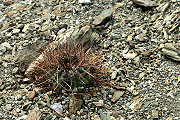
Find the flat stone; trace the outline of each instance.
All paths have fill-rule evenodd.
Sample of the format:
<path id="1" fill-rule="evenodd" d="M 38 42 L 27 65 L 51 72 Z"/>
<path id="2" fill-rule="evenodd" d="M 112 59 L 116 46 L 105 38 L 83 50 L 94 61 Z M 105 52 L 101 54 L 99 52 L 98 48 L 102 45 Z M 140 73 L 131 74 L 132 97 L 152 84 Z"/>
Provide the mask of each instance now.
<path id="1" fill-rule="evenodd" d="M 102 11 L 102 13 L 96 17 L 92 24 L 94 25 L 98 25 L 104 22 L 108 19 L 111 19 L 113 12 L 113 11 L 109 9 L 104 9 L 106 10 Z"/>

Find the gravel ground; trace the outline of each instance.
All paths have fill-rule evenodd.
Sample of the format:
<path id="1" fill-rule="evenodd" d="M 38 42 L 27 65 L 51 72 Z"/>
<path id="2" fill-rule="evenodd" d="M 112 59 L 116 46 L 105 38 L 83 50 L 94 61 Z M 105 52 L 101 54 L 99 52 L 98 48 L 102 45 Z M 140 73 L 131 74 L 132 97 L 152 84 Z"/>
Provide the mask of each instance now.
<path id="1" fill-rule="evenodd" d="M 42 0 L 36 1 L 28 0 L 0 1 L 0 92 L 0 120 L 80 120 L 172 120 L 179 120 L 180 92 L 179 88 L 180 76 L 180 42 L 179 38 L 180 0 L 156 0 L 155 2 L 147 0 L 116 0 L 112 1 L 108 0 L 78 0 L 70 0 L 66 1 L 62 0 Z M 105 54 L 101 58 L 105 60 L 104 65 L 111 69 L 109 72 L 109 78 L 110 84 L 99 88 L 92 88 L 93 92 L 83 93 L 83 98 L 77 98 L 75 103 L 71 102 L 75 99 L 64 90 L 62 90 L 62 94 L 51 97 L 50 92 L 44 93 L 35 88 L 33 84 L 28 82 L 30 80 L 23 75 L 28 66 L 40 53 L 40 49 L 55 40 L 59 39 L 63 33 L 67 33 L 71 29 L 76 30 L 78 26 L 84 26 L 86 25 L 92 26 L 92 34 L 93 48 L 100 50 Z M 80 97 L 82 95 L 77 93 Z"/>

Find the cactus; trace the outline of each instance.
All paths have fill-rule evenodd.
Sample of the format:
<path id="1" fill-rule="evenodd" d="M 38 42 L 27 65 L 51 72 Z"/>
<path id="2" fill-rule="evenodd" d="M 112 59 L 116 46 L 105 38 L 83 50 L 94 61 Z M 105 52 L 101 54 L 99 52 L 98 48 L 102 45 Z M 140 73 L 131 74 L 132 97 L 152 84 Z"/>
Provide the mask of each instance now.
<path id="1" fill-rule="evenodd" d="M 91 53 L 89 48 L 88 50 L 80 44 L 77 43 L 67 42 L 60 45 L 52 45 L 42 52 L 43 58 L 35 61 L 36 66 L 35 67 L 32 71 L 29 71 L 28 75 L 31 79 L 35 86 L 45 90 L 50 90 L 55 91 L 60 89 L 64 89 L 68 91 L 72 91 L 73 89 L 77 87 L 89 85 L 92 83 L 97 83 L 107 74 L 103 74 L 105 70 L 102 64 L 102 60 L 100 59 L 101 55 L 95 53 Z"/>

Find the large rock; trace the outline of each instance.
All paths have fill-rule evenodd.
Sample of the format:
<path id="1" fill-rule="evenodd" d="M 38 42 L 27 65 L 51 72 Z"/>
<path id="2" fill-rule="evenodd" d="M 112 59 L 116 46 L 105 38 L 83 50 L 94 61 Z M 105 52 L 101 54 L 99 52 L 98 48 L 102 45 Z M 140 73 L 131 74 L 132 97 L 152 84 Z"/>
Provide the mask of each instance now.
<path id="1" fill-rule="evenodd" d="M 106 10 L 103 10 L 101 14 L 95 17 L 95 19 L 92 24 L 96 26 L 97 25 L 103 24 L 112 18 L 113 12 L 113 11 L 109 9 L 104 9 Z"/>

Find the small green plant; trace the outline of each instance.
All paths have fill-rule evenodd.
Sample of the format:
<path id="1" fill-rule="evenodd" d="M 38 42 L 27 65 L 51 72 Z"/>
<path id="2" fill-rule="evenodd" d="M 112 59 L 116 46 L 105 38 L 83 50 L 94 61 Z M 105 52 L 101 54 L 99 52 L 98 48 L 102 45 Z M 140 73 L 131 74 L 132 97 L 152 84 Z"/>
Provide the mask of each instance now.
<path id="1" fill-rule="evenodd" d="M 58 45 L 52 45 L 42 52 L 43 58 L 44 59 L 39 59 L 35 61 L 35 66 L 33 70 L 29 71 L 29 73 L 28 74 L 32 81 L 35 85 L 36 86 L 42 89 L 56 91 L 54 90 L 63 89 L 70 91 L 71 91 L 76 87 L 78 87 L 86 85 L 90 85 L 93 83 L 101 83 L 106 75 L 105 70 L 102 64 L 102 60 L 100 59 L 101 55 L 95 53 L 91 53 L 89 48 L 87 49 L 80 44 L 75 43 L 71 42 L 66 42 L 66 43 Z"/>

